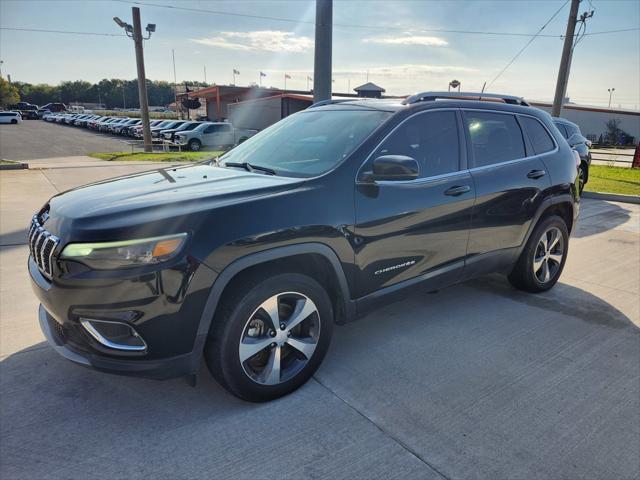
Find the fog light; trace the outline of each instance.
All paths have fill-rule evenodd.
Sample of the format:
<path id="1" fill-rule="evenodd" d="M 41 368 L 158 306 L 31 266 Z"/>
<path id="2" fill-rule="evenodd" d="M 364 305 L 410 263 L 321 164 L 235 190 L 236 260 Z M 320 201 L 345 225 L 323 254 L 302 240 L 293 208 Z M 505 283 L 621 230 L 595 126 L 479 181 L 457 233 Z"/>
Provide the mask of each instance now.
<path id="1" fill-rule="evenodd" d="M 147 347 L 146 343 L 133 327 L 125 323 L 81 318 L 80 323 L 93 338 L 101 344 L 109 348 L 124 351 L 144 351 Z"/>

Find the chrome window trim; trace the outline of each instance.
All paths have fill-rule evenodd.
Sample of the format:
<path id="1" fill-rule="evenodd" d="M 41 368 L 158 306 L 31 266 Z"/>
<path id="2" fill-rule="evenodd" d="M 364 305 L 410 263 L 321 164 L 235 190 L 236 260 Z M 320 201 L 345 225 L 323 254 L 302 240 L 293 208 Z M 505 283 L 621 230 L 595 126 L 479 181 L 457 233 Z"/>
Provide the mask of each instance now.
<path id="1" fill-rule="evenodd" d="M 373 183 L 364 181 L 361 180 L 361 173 L 363 168 L 369 161 L 377 149 L 406 122 L 419 115 L 427 114 L 431 112 L 451 111 L 456 113 L 461 109 L 458 107 L 447 107 L 445 108 L 438 108 L 421 110 L 410 115 L 399 123 L 374 147 L 359 167 L 356 174 L 355 183 L 361 185 L 369 185 Z M 399 181 L 374 181 L 373 184 L 380 185 L 398 185 L 415 184 L 428 179 L 433 179 L 463 172 L 467 170 L 456 170 L 455 172 L 451 172 L 435 176 L 418 178 L 413 180 Z M 462 151 L 459 151 L 458 167 L 460 167 L 460 161 L 462 157 Z M 458 122 L 456 118 L 456 126 L 458 129 Z"/>
<path id="2" fill-rule="evenodd" d="M 550 135 L 554 144 L 555 148 L 547 152 L 541 154 L 522 157 L 515 159 L 483 166 L 475 167 L 469 169 L 470 172 L 480 171 L 488 169 L 517 163 L 557 153 L 559 150 L 558 144 L 554 136 L 550 133 L 548 128 L 536 116 L 524 113 L 519 113 L 499 111 L 487 109 L 474 109 L 462 107 L 460 110 L 464 113 L 466 111 L 487 112 L 507 115 L 511 115 L 517 118 L 519 115 L 532 118 L 538 121 Z M 525 132 L 518 122 L 518 125 L 522 132 L 523 136 L 523 142 L 525 146 L 525 153 L 526 151 L 526 143 L 524 138 Z M 471 157 L 475 165 L 475 158 L 472 153 Z M 473 154 L 473 148 L 471 148 L 472 152 Z"/>
<path id="3" fill-rule="evenodd" d="M 424 177 L 412 180 L 392 181 L 394 180 L 382 180 L 374 182 L 377 185 L 383 186 L 387 186 L 416 185 L 417 186 L 430 183 L 435 183 L 440 180 L 448 178 L 453 177 L 459 176 L 463 174 L 468 174 L 470 170 L 465 168 L 464 170 L 460 170 L 430 177 Z M 365 182 L 359 181 L 358 184 L 367 185 L 371 182 Z"/>

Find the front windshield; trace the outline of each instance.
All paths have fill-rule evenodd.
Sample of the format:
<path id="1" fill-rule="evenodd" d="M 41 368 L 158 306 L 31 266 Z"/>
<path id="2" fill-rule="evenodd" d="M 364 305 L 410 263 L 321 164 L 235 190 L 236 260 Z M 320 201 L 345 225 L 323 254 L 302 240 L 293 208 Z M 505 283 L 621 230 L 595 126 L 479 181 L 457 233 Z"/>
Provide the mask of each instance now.
<path id="1" fill-rule="evenodd" d="M 358 147 L 363 140 L 391 114 L 376 110 L 346 110 L 308 110 L 290 116 L 271 126 L 237 146 L 220 158 L 219 165 L 224 166 L 228 163 L 248 163 L 257 168 L 262 167 L 274 170 L 279 175 L 298 177 L 310 177 L 322 174 L 332 169 Z"/>

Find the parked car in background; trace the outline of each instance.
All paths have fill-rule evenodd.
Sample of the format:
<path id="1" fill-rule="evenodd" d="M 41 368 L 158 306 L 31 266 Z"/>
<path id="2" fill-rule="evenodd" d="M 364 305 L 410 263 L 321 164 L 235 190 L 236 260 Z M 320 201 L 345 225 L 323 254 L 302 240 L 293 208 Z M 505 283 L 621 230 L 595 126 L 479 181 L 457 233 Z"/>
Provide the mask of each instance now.
<path id="1" fill-rule="evenodd" d="M 49 115 L 52 113 L 50 110 L 42 108 L 41 108 L 37 110 L 38 117 L 42 120 L 44 116 Z"/>
<path id="2" fill-rule="evenodd" d="M 128 119 L 127 121 L 113 127 L 112 129 L 112 133 L 119 135 L 126 135 L 125 131 L 129 128 L 133 126 L 137 125 L 141 123 L 141 119 L 138 119 L 134 118 L 132 119 Z"/>
<path id="3" fill-rule="evenodd" d="M 161 138 L 164 131 L 177 128 L 187 122 L 183 120 L 173 120 L 158 126 L 151 129 L 152 138 L 156 139 L 157 138 Z"/>
<path id="4" fill-rule="evenodd" d="M 22 117 L 20 112 L 10 111 L 0 111 L 0 124 L 17 124 L 22 123 Z"/>
<path id="5" fill-rule="evenodd" d="M 143 136 L 143 128 L 142 124 L 140 124 L 131 129 L 131 134 L 129 135 L 135 138 L 142 138 Z M 150 128 L 156 127 L 162 123 L 166 122 L 166 120 L 154 120 L 149 122 Z"/>
<path id="6" fill-rule="evenodd" d="M 162 131 L 162 139 L 167 142 L 173 143 L 175 139 L 175 135 L 180 132 L 193 130 L 194 129 L 203 122 L 197 121 L 186 121 L 176 128 L 165 130 Z"/>
<path id="7" fill-rule="evenodd" d="M 53 112 L 63 112 L 67 110 L 67 108 L 65 104 L 57 102 L 51 102 L 53 103 L 48 103 L 45 105 L 40 108 L 51 110 L 49 111 Z"/>
<path id="8" fill-rule="evenodd" d="M 579 176 L 579 191 L 582 192 L 588 181 L 590 164 L 592 159 L 590 149 L 592 142 L 583 136 L 578 125 L 562 118 L 553 118 L 554 123 L 562 135 L 573 149 L 580 155 Z"/>
<path id="9" fill-rule="evenodd" d="M 192 130 L 180 132 L 175 134 L 175 144 L 181 147 L 186 147 L 192 151 L 198 151 L 202 149 L 221 148 L 228 148 L 236 145 L 256 134 L 258 130 L 240 129 L 235 128 L 231 123 L 225 122 L 204 122 Z"/>

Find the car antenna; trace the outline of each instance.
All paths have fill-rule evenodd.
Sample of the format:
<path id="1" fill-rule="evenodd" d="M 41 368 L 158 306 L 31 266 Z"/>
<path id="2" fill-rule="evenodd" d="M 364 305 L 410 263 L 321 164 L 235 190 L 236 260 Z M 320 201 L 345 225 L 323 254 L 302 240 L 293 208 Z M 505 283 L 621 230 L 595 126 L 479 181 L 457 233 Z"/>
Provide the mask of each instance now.
<path id="1" fill-rule="evenodd" d="M 480 93 L 479 100 L 481 100 L 482 96 L 482 92 L 483 94 L 486 86 L 486 80 L 483 85 L 482 89 Z"/>

